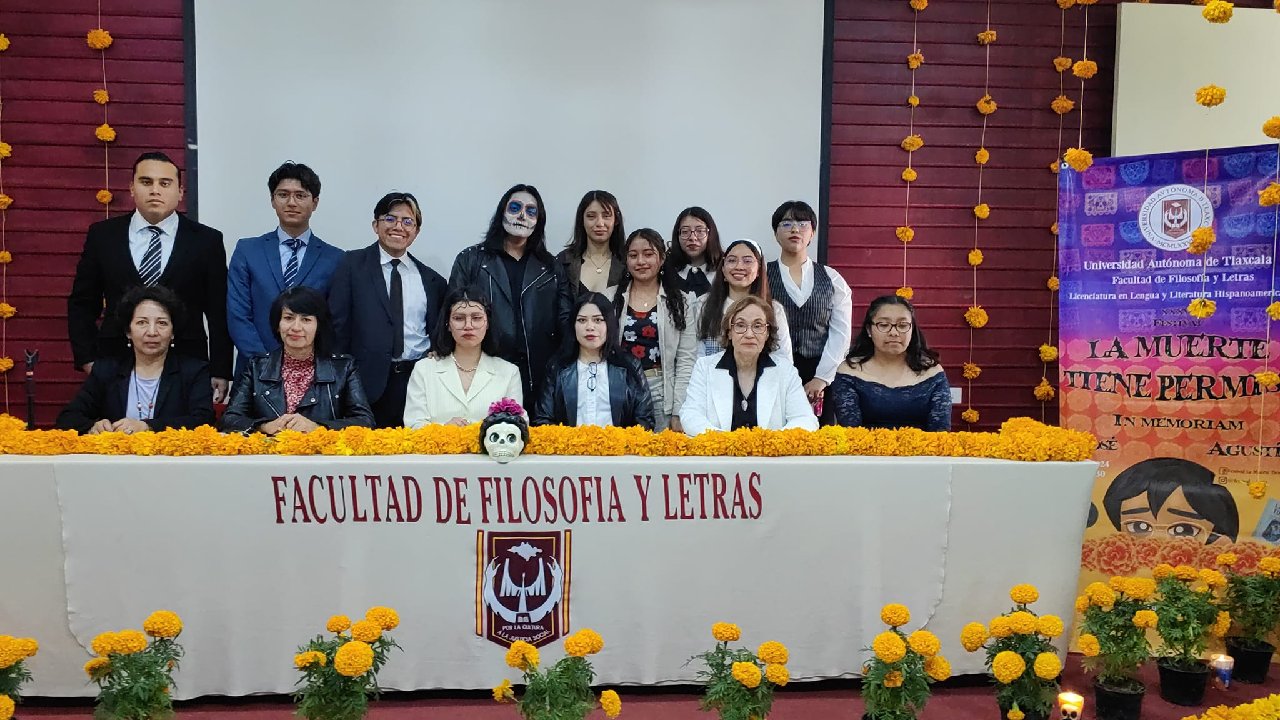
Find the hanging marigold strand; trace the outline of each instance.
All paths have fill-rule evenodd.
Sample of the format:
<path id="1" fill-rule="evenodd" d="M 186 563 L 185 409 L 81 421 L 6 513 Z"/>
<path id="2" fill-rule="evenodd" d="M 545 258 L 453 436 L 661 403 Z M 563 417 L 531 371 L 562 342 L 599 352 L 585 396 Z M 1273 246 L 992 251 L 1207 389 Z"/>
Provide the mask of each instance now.
<path id="1" fill-rule="evenodd" d="M 902 245 L 902 282 L 895 294 L 909 301 L 914 297 L 914 292 L 908 281 L 907 246 L 914 237 L 914 231 L 910 223 L 910 205 L 912 184 L 918 180 L 919 174 L 914 165 L 914 153 L 923 146 L 923 139 L 915 133 L 914 120 L 916 109 L 920 103 L 920 99 L 916 93 L 916 72 L 925 62 L 925 58 L 919 47 L 918 40 L 918 14 L 928 6 L 927 0 L 909 0 L 908 4 L 912 12 L 912 24 L 913 28 L 912 51 L 905 60 L 910 74 L 910 92 L 906 102 L 909 108 L 909 121 L 908 134 L 900 146 L 907 152 L 907 163 L 900 176 L 905 185 L 903 225 L 896 228 L 895 235 Z"/>

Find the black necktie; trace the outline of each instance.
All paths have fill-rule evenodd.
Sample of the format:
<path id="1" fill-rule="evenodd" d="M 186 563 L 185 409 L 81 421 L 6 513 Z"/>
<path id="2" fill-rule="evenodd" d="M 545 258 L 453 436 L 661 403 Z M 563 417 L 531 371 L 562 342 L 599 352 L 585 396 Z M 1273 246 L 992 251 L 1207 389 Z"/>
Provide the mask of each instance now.
<path id="1" fill-rule="evenodd" d="M 392 333 L 392 347 L 391 356 L 393 360 L 399 359 L 404 352 L 404 316 L 402 279 L 399 267 L 401 260 L 392 258 L 389 298 L 393 328 Z"/>
<path id="2" fill-rule="evenodd" d="M 151 233 L 150 241 L 138 269 L 140 278 L 144 286 L 154 286 L 158 281 L 161 274 L 161 245 L 160 238 L 163 232 L 158 226 L 147 226 L 145 229 Z"/>

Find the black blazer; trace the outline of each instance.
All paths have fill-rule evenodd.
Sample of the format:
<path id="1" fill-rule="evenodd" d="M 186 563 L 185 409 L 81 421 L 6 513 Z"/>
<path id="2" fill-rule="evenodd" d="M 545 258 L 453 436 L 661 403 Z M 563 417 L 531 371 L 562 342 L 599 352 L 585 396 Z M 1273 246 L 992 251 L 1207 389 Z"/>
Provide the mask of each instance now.
<path id="1" fill-rule="evenodd" d="M 569 284 L 556 263 L 532 255 L 525 263 L 520 297 L 512 298 L 510 280 L 504 262 L 498 254 L 504 250 L 496 250 L 482 243 L 464 249 L 455 259 L 449 282 L 450 289 L 469 286 L 479 289 L 492 303 L 494 309 L 487 331 L 495 336 L 499 357 L 519 366 L 524 384 L 524 397 L 529 399 L 538 397 L 552 358 L 566 332 L 570 332 L 570 315 L 573 299 Z M 517 326 L 515 309 L 518 302 L 522 326 Z"/>
<path id="2" fill-rule="evenodd" d="M 328 428 L 339 429 L 351 426 L 373 427 L 375 422 L 353 360 L 349 355 L 332 354 L 327 356 L 316 356 L 314 379 L 294 412 Z M 282 380 L 283 350 L 278 349 L 266 355 L 259 355 L 250 360 L 234 385 L 232 396 L 221 420 L 221 429 L 228 432 L 253 431 L 260 425 L 285 414 L 287 405 Z"/>
<path id="3" fill-rule="evenodd" d="M 145 421 L 152 430 L 171 428 L 193 428 L 214 423 L 210 375 L 207 362 L 170 352 L 167 356 L 157 392 L 153 418 Z M 96 361 L 90 373 L 75 396 L 59 415 L 55 424 L 57 428 L 86 432 L 100 419 L 115 421 L 126 417 L 130 378 L 135 363 L 134 354 L 124 356 L 104 357 Z"/>
<path id="4" fill-rule="evenodd" d="M 389 301 L 389 288 L 381 270 L 379 246 L 376 242 L 364 248 L 348 251 L 332 277 L 328 300 L 333 319 L 337 353 L 350 353 L 358 363 L 360 377 L 370 402 L 376 402 L 384 393 L 392 360 L 393 326 Z M 431 335 L 448 285 L 441 275 L 406 253 L 413 262 L 420 276 L 427 300 L 426 333 Z"/>
<path id="5" fill-rule="evenodd" d="M 179 222 L 171 255 L 158 282 L 175 292 L 184 305 L 183 320 L 175 326 L 175 350 L 184 355 L 208 360 L 212 377 L 232 378 L 232 345 L 226 324 L 226 293 L 227 263 L 221 232 L 179 215 Z M 142 284 L 129 250 L 130 213 L 95 223 L 88 230 L 67 304 L 68 330 L 76 367 L 110 356 L 126 354 L 126 329 L 116 316 L 120 298 L 129 288 Z M 206 319 L 210 328 L 207 336 L 205 331 Z"/>
<path id="6" fill-rule="evenodd" d="M 655 420 L 651 397 L 647 381 L 635 366 L 625 367 L 608 361 L 607 365 L 612 422 L 614 426 L 627 427 L 639 425 L 649 430 L 654 430 Z M 575 360 L 554 369 L 546 380 L 532 416 L 532 425 L 558 425 L 573 426 L 577 425 L 578 383 L 578 364 Z"/>

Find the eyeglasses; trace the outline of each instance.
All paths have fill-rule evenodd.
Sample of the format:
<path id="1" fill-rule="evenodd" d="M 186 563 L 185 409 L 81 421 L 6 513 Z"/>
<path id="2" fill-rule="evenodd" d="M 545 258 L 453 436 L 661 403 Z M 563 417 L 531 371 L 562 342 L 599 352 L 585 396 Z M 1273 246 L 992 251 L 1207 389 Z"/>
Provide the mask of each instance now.
<path id="1" fill-rule="evenodd" d="M 539 209 L 536 205 L 530 204 L 526 204 L 513 200 L 507 204 L 507 213 L 513 215 L 519 215 L 523 212 L 528 217 L 532 219 L 536 219 L 539 213 Z"/>
<path id="2" fill-rule="evenodd" d="M 897 330 L 900 334 L 904 334 L 910 331 L 914 325 L 909 321 L 900 321 L 896 323 L 892 323 L 881 321 L 872 324 L 872 327 L 878 332 L 887 334 L 892 330 Z"/>
<path id="3" fill-rule="evenodd" d="M 812 228 L 812 222 L 807 220 L 783 220 L 778 224 L 779 229 L 788 231 L 797 230 L 806 230 Z"/>
<path id="4" fill-rule="evenodd" d="M 587 387 L 589 391 L 594 392 L 597 386 L 598 367 L 598 363 L 592 362 L 588 364 L 588 370 Z"/>
<path id="5" fill-rule="evenodd" d="M 698 239 L 706 239 L 709 235 L 709 230 L 705 227 L 693 228 L 683 227 L 678 230 L 678 237 L 681 239 L 697 238 Z"/>
<path id="6" fill-rule="evenodd" d="M 412 229 L 416 227 L 417 223 L 415 219 L 410 217 L 399 218 L 393 215 L 384 215 L 378 219 L 382 222 L 392 226 L 398 224 L 407 229 Z"/>
<path id="7" fill-rule="evenodd" d="M 723 258 L 723 264 L 728 267 L 742 266 L 747 268 L 756 266 L 758 262 L 754 256 L 727 256 Z"/>
<path id="8" fill-rule="evenodd" d="M 300 203 L 308 202 L 312 197 L 312 194 L 307 191 L 295 191 L 291 192 L 286 190 L 279 190 L 274 193 L 274 198 L 281 203 L 285 203 L 292 199 Z"/>
<path id="9" fill-rule="evenodd" d="M 1141 536 L 1148 536 L 1161 531 L 1174 538 L 1195 538 L 1207 531 L 1194 521 L 1186 521 L 1162 524 L 1151 523 L 1143 520 L 1128 520 L 1121 523 L 1124 531 L 1131 534 Z"/>
<path id="10" fill-rule="evenodd" d="M 749 324 L 744 321 L 734 321 L 730 327 L 733 333 L 737 335 L 747 335 L 749 330 L 751 334 L 757 336 L 766 334 L 770 326 L 767 322 L 757 321 Z"/>

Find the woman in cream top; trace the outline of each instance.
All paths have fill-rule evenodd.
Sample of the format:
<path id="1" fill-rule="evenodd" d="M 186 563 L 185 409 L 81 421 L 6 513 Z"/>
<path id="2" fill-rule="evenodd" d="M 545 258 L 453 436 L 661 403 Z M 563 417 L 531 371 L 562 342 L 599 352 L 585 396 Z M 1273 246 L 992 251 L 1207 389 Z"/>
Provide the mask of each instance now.
<path id="1" fill-rule="evenodd" d="M 495 340 L 487 331 L 492 308 L 490 301 L 475 289 L 464 287 L 449 291 L 445 298 L 441 315 L 432 337 L 433 355 L 418 362 L 415 366 L 408 385 L 404 419 L 405 426 L 415 428 L 430 424 L 449 424 L 463 426 L 482 421 L 488 414 L 489 405 L 504 398 L 510 398 L 523 405 L 522 382 L 517 366 L 493 355 Z"/>

